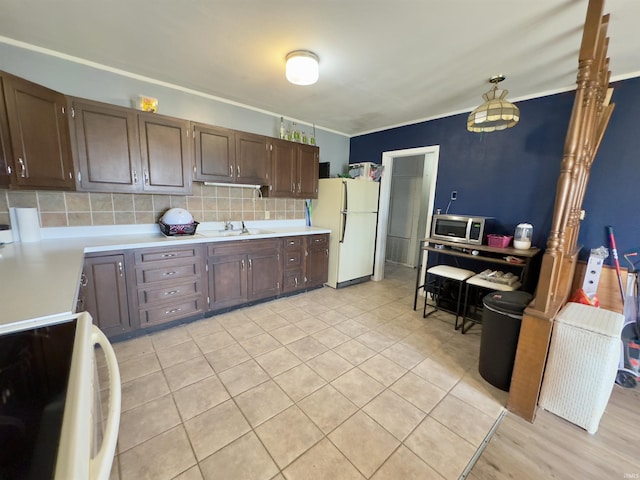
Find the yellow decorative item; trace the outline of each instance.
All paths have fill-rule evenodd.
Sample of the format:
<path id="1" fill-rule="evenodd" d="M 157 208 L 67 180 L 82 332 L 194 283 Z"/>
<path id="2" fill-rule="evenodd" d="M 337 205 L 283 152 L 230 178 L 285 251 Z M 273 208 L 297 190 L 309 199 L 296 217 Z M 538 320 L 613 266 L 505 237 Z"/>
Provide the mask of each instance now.
<path id="1" fill-rule="evenodd" d="M 158 99 L 152 97 L 148 97 L 141 95 L 139 97 L 139 108 L 144 111 L 153 113 L 157 112 L 158 106 Z"/>

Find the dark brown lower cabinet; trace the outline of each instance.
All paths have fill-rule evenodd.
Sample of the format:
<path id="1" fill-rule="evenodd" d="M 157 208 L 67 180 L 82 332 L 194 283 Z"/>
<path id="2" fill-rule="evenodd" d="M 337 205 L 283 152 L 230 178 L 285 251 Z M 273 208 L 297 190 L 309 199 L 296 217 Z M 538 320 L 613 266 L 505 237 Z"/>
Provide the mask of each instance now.
<path id="1" fill-rule="evenodd" d="M 248 256 L 248 261 L 249 267 L 248 274 L 249 300 L 254 300 L 277 296 L 280 292 L 280 276 L 281 276 L 279 240 L 269 240 L 267 241 L 256 242 Z"/>
<path id="2" fill-rule="evenodd" d="M 127 281 L 125 269 L 125 253 L 115 253 L 109 255 L 89 256 L 85 257 L 84 267 L 81 281 L 77 311 L 86 311 L 90 313 L 98 327 L 108 336 L 114 336 L 126 333 L 132 330 L 132 322 L 129 314 Z"/>
<path id="3" fill-rule="evenodd" d="M 288 293 L 315 287 L 323 285 L 328 279 L 328 234 L 317 234 L 315 235 L 287 237 L 284 240 L 283 291 Z"/>
<path id="4" fill-rule="evenodd" d="M 327 281 L 328 259 L 328 234 L 280 238 L 241 240 L 144 248 L 86 255 L 78 299 L 77 311 L 87 310 L 108 337 L 121 337 L 128 333 L 132 335 L 135 331 L 202 317 L 207 313 L 249 304 L 258 300 L 274 298 L 283 293 L 290 293 L 321 285 Z"/>
<path id="5" fill-rule="evenodd" d="M 209 310 L 218 310 L 239 305 L 260 299 L 278 296 L 280 292 L 281 265 L 280 258 L 280 239 L 275 239 L 246 240 L 230 242 L 229 244 L 213 243 L 209 245 L 207 262 L 209 286 Z"/>
<path id="6" fill-rule="evenodd" d="M 306 287 L 313 287 L 323 285 L 328 279 L 329 236 L 328 234 L 320 234 L 318 235 L 311 235 L 306 237 L 307 243 L 307 253 L 305 266 L 306 276 Z"/>
<path id="7" fill-rule="evenodd" d="M 237 253 L 232 249 L 226 249 L 231 251 L 226 253 L 224 247 L 215 248 L 216 252 L 213 256 L 209 256 L 207 266 L 208 270 L 209 288 L 209 306 L 211 310 L 215 310 L 235 306 L 248 302 L 247 281 L 247 276 L 246 272 L 247 264 L 247 258 L 245 254 L 241 253 Z"/>
<path id="8" fill-rule="evenodd" d="M 206 280 L 204 274 L 204 248 L 200 243 L 182 246 L 157 247 L 133 250 L 133 258 L 136 283 L 135 288 L 135 298 L 138 326 L 143 329 L 191 317 L 203 316 L 207 309 L 206 300 Z"/>

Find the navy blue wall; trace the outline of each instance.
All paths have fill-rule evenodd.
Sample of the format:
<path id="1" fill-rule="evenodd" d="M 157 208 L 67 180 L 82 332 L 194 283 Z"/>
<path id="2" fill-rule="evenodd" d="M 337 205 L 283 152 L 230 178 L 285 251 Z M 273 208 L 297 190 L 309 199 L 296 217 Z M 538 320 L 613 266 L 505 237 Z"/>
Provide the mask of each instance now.
<path id="1" fill-rule="evenodd" d="M 435 204 L 444 211 L 449 201 L 450 192 L 457 189 L 458 199 L 450 205 L 449 213 L 493 216 L 499 221 L 499 233 L 512 235 L 517 223 L 528 222 L 534 225 L 534 244 L 544 249 L 551 223 L 556 187 L 566 134 L 575 94 L 571 92 L 519 102 L 521 117 L 518 125 L 508 130 L 481 134 L 466 131 L 467 114 L 463 114 L 359 136 L 351 138 L 349 163 L 370 161 L 381 163 L 382 152 L 423 146 L 440 145 L 440 152 Z M 602 245 L 609 246 L 604 226 L 613 226 L 619 252 L 628 252 L 640 247 L 640 77 L 615 84 L 613 100 L 616 105 L 612 119 L 593 166 L 583 206 L 588 214 L 581 226 L 579 242 L 584 247 L 580 257 L 587 258 L 590 249 Z"/>

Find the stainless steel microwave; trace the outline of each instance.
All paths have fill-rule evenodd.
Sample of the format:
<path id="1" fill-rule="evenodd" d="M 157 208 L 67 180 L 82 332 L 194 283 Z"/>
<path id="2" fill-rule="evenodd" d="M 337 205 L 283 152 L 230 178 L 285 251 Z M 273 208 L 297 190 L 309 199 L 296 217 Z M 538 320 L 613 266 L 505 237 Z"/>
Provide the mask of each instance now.
<path id="1" fill-rule="evenodd" d="M 477 245 L 482 245 L 485 236 L 493 223 L 493 217 L 486 217 L 462 215 L 436 214 L 432 218 L 432 223 L 431 238 L 466 244 Z"/>

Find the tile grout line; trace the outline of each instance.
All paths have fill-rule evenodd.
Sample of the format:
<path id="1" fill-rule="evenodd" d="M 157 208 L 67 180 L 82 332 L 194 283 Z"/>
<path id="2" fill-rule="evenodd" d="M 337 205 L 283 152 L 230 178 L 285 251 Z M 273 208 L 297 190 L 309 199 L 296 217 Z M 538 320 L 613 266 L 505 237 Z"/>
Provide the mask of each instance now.
<path id="1" fill-rule="evenodd" d="M 391 358 L 388 357 L 382 353 L 393 346 L 399 344 L 409 347 L 412 345 L 402 344 L 403 340 L 412 335 L 418 329 L 408 329 L 409 333 L 406 334 L 401 337 L 394 336 L 390 337 L 386 335 L 382 332 L 377 330 L 381 327 L 386 324 L 391 323 L 392 319 L 386 322 L 378 324 L 376 323 L 371 326 L 371 324 L 362 323 L 355 318 L 360 315 L 356 315 L 353 317 L 347 317 L 342 321 L 352 320 L 359 323 L 368 330 L 362 334 L 371 332 L 378 334 L 389 339 L 392 343 L 380 351 L 376 349 L 371 349 L 375 352 L 374 356 L 380 356 L 391 362 L 391 363 L 399 366 L 405 371 L 400 378 L 407 374 L 405 373 L 413 372 L 413 368 L 421 362 L 433 355 L 433 352 L 429 352 L 429 355 L 426 355 L 422 360 L 412 367 L 408 368 L 400 364 Z M 213 376 L 215 376 L 220 382 L 229 396 L 230 399 L 233 399 L 236 406 L 240 411 L 251 430 L 258 438 L 260 442 L 263 446 L 270 457 L 274 462 L 280 474 L 284 471 L 278 465 L 273 458 L 270 452 L 262 442 L 262 441 L 255 431 L 255 427 L 250 423 L 244 413 L 240 408 L 235 400 L 235 397 L 230 394 L 223 382 L 219 380 L 218 374 L 211 364 L 210 361 L 202 351 L 200 346 L 195 340 L 192 333 L 188 330 L 189 338 L 195 343 L 197 348 L 200 353 L 205 359 L 213 371 Z M 314 425 L 316 424 L 308 416 L 304 410 L 299 407 L 299 402 L 311 395 L 318 390 L 315 390 L 304 397 L 298 401 L 293 400 L 288 393 L 284 391 L 272 375 L 267 372 L 269 379 L 256 385 L 251 388 L 262 384 L 270 380 L 276 384 L 280 390 L 282 390 L 289 400 L 292 401 L 292 405 L 291 405 L 261 423 L 258 427 L 278 415 L 285 411 L 292 406 L 295 406 L 300 409 L 308 420 Z M 287 468 L 301 457 L 312 448 L 325 438 L 340 451 L 346 460 L 355 467 L 357 471 L 360 471 L 341 451 L 331 440 L 321 429 L 322 434 L 322 438 L 320 439 L 303 452 L 298 455 L 295 459 L 285 466 Z M 357 410 L 343 420 L 340 424 L 335 426 L 329 433 L 333 432 L 351 418 L 357 413 L 361 411 L 369 418 L 378 425 L 386 432 L 389 431 L 381 425 L 378 421 L 371 417 L 364 411 L 362 406 L 361 408 L 356 404 Z M 334 349 L 346 342 L 344 342 L 330 348 L 326 345 L 322 344 L 328 349 L 325 351 L 332 351 L 341 358 L 342 358 L 353 366 L 346 372 L 344 372 L 339 376 L 337 378 L 351 371 L 359 366 L 354 364 L 346 358 L 341 355 L 337 352 L 336 353 Z M 255 357 L 269 353 L 269 351 L 263 352 L 259 355 L 254 355 L 249 353 L 243 345 L 232 335 L 236 344 L 238 344 L 252 360 L 257 362 Z M 401 446 L 404 445 L 404 440 L 399 440 L 399 444 L 391 453 L 372 474 L 373 476 L 377 470 L 378 471 Z M 301 361 L 300 365 L 307 365 L 307 361 L 311 359 L 304 360 L 291 351 L 287 346 L 289 344 L 283 344 L 278 341 L 287 351 L 292 353 L 297 359 Z M 367 404 L 369 403 L 386 391 L 391 389 L 389 388 L 396 383 L 400 379 L 397 379 L 388 386 L 387 386 L 380 392 L 370 399 L 368 400 Z M 394 300 L 390 299 L 390 300 L 381 304 L 376 306 L 376 308 L 380 308 L 384 305 L 398 302 L 398 299 Z M 305 337 L 315 338 L 312 335 L 319 332 L 308 333 L 305 329 Z M 327 324 L 327 326 L 320 331 L 329 329 L 330 328 L 335 328 L 335 324 Z M 293 325 L 290 321 L 277 312 L 273 312 L 283 318 L 288 324 Z M 172 395 L 172 399 L 176 408 L 177 409 L 177 405 L 175 402 L 174 392 L 170 388 L 170 392 Z M 212 453 L 212 455 L 234 442 L 239 439 L 234 439 L 234 440 L 220 449 Z M 332 386 L 331 382 L 337 380 L 326 381 L 326 379 L 320 376 L 323 380 L 327 382 L 324 386 L 330 385 Z M 155 344 L 151 341 L 153 348 L 157 359 L 157 350 Z M 357 338 L 350 335 L 346 335 L 351 339 L 346 341 L 355 340 L 358 342 Z M 221 324 L 223 330 L 230 334 L 227 327 Z M 283 372 L 279 372 L 279 374 L 285 373 L 296 367 L 291 367 Z M 468 371 L 466 368 L 465 373 L 456 383 L 456 386 Z M 268 330 L 263 329 L 265 333 L 274 338 Z M 179 410 L 177 410 L 181 419 L 184 426 L 184 421 L 181 414 Z M 166 382 L 166 376 L 164 373 L 164 368 L 160 363 L 163 374 Z M 442 400 L 442 399 L 430 410 L 433 411 Z M 431 414 L 425 411 L 425 419 Z M 196 457 L 196 463 L 199 467 L 200 463 Z M 189 441 L 193 452 L 193 446 L 190 439 Z M 295 306 L 295 308 L 304 308 L 304 306 Z M 447 391 L 447 396 L 451 391 L 452 387 Z M 252 322 L 257 323 L 250 317 L 248 317 Z M 408 438 L 411 434 L 411 432 L 404 438 Z M 312 317 L 317 318 L 316 315 L 311 314 Z M 447 338 L 447 342 L 454 338 Z M 185 342 L 180 342 L 175 345 L 179 345 Z M 392 436 L 398 440 L 394 435 L 389 432 Z M 354 403 L 346 397 L 350 403 Z M 337 308 L 333 310 L 339 311 L 339 309 Z M 242 438 L 245 434 L 237 438 Z M 265 369 L 258 363 L 263 370 Z M 340 393 L 343 397 L 345 395 L 340 392 Z M 310 358 L 318 357 L 316 355 Z M 424 419 L 417 424 L 419 425 Z M 418 454 L 418 458 L 422 459 Z M 460 399 L 462 401 L 466 403 L 464 400 Z M 400 318 L 400 315 L 396 317 Z M 366 345 L 366 347 L 371 348 Z M 416 429 L 414 428 L 412 432 Z M 494 427 L 497 428 L 497 425 Z M 421 352 L 421 356 L 423 355 Z M 418 377 L 423 378 L 419 376 L 419 374 Z M 189 469 L 193 467 L 191 466 Z M 240 395 L 241 393 L 237 394 Z M 421 410 L 420 408 L 417 409 Z"/>

